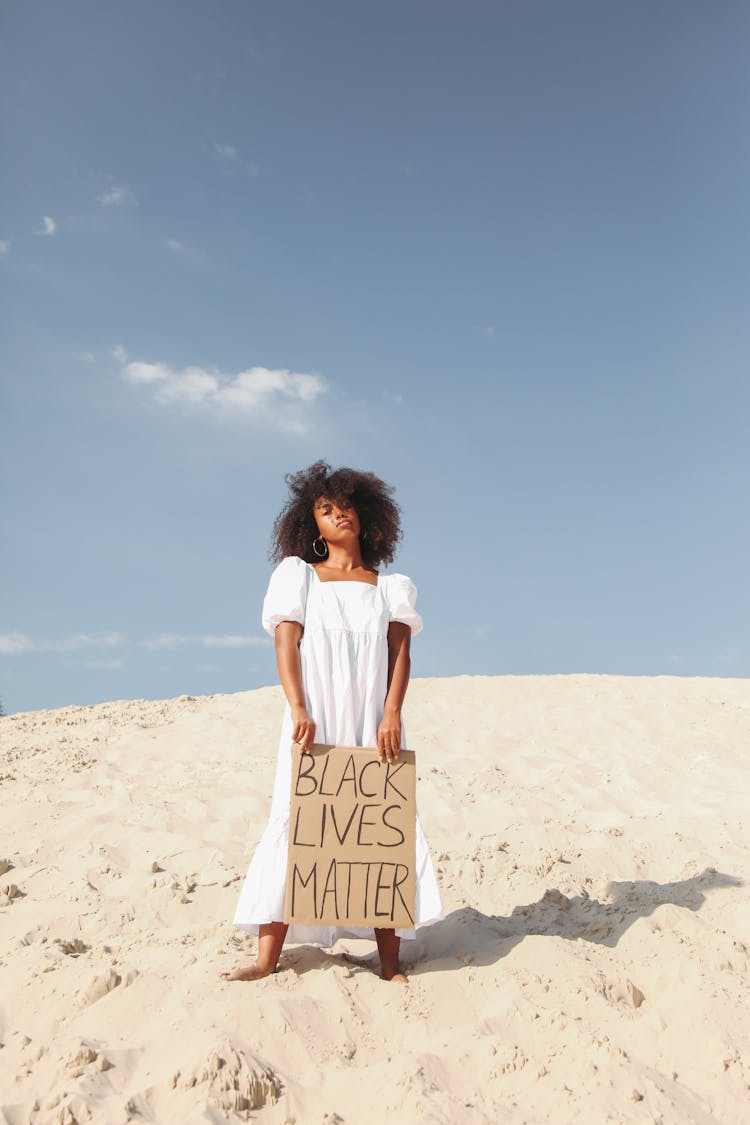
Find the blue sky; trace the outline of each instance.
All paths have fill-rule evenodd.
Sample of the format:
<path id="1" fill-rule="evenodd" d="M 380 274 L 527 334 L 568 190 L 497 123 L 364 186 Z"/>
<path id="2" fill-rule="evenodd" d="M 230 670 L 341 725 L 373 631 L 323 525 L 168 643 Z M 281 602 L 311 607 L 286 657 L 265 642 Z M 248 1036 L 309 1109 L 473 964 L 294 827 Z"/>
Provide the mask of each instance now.
<path id="1" fill-rule="evenodd" d="M 271 523 L 285 496 L 284 474 L 318 459 L 372 469 L 396 485 L 406 534 L 395 568 L 416 579 L 426 628 L 412 649 L 414 675 L 586 672 L 749 676 L 748 487 L 750 215 L 747 57 L 750 7 L 735 2 L 322 3 L 38 2 L 4 7 L 2 79 L 4 174 L 0 260 L 6 317 L 2 337 L 3 523 L 0 697 L 7 712 L 118 699 L 236 691 L 276 682 L 273 652 L 259 625 Z"/>

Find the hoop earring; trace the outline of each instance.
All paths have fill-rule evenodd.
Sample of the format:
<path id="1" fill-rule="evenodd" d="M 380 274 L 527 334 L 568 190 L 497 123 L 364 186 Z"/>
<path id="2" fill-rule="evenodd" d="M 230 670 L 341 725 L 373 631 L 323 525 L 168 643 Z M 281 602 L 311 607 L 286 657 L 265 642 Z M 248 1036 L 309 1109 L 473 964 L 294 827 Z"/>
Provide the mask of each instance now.
<path id="1" fill-rule="evenodd" d="M 321 536 L 317 536 L 319 537 L 313 541 L 312 548 L 315 555 L 319 558 L 326 558 L 328 551 L 327 545 Z M 323 546 L 323 550 L 318 550 L 318 543 L 322 540 Z"/>
<path id="2" fill-rule="evenodd" d="M 361 538 L 362 542 L 367 541 L 368 537 L 367 530 L 364 530 L 361 534 Z"/>

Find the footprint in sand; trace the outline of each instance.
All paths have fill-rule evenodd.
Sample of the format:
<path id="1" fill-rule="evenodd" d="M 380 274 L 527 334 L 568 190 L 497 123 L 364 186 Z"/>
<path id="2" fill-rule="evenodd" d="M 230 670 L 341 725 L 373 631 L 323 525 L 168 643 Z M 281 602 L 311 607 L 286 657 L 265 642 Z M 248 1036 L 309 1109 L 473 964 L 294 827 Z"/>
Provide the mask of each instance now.
<path id="1" fill-rule="evenodd" d="M 590 983 L 596 991 L 612 1003 L 638 1010 L 642 1006 L 646 998 L 643 992 L 628 978 L 614 978 L 601 973 L 591 979 Z"/>
<path id="2" fill-rule="evenodd" d="M 72 1049 L 65 1064 L 66 1068 L 73 1071 L 73 1077 L 79 1077 L 84 1074 L 85 1068 L 95 1064 L 95 1068 L 102 1072 L 111 1069 L 113 1065 L 109 1059 L 104 1055 L 91 1043 L 82 1039 Z"/>
<path id="3" fill-rule="evenodd" d="M 55 938 L 55 944 L 58 945 L 62 953 L 69 956 L 76 957 L 89 951 L 91 947 L 78 938 L 69 939 Z"/>
<path id="4" fill-rule="evenodd" d="M 0 893 L 0 905 L 9 905 L 14 901 L 23 897 L 26 897 L 24 892 L 14 883 L 10 883 L 5 885 Z"/>
<path id="5" fill-rule="evenodd" d="M 211 1049 L 203 1059 L 181 1071 L 177 1071 L 172 1077 L 172 1087 L 193 1089 L 200 1086 L 205 1097 L 223 1113 L 246 1113 L 276 1102 L 281 1092 L 282 1084 L 272 1069 L 248 1053 L 238 1051 L 230 1041 L 225 1041 Z"/>
<path id="6" fill-rule="evenodd" d="M 107 971 L 95 977 L 86 988 L 79 993 L 79 999 L 83 1006 L 91 1006 L 123 983 L 123 976 L 111 966 Z M 131 969 L 127 972 L 124 982 L 125 986 L 129 986 L 138 975 L 137 969 Z"/>

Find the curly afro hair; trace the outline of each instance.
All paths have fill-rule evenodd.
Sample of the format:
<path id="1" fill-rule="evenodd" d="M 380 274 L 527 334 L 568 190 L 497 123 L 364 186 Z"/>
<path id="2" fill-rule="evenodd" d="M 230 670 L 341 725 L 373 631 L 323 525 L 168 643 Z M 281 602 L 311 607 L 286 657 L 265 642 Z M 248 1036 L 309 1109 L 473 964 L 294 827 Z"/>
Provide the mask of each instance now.
<path id="1" fill-rule="evenodd" d="M 288 556 L 297 556 L 311 563 L 320 561 L 313 551 L 312 544 L 319 534 L 313 514 L 314 505 L 322 497 L 347 501 L 353 505 L 359 517 L 361 526 L 360 541 L 363 563 L 368 569 L 393 562 L 395 547 L 401 538 L 400 509 L 392 497 L 394 489 L 372 473 L 342 467 L 333 471 L 327 462 L 320 460 L 303 470 L 284 476 L 290 492 L 288 501 L 275 520 L 272 535 L 271 559 L 277 562 Z"/>

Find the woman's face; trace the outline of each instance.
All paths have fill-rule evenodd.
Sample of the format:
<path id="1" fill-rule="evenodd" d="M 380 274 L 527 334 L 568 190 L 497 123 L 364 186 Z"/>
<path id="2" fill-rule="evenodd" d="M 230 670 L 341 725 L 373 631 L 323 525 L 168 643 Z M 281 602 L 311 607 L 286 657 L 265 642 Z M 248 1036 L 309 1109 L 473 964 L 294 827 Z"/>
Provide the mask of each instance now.
<path id="1" fill-rule="evenodd" d="M 319 533 L 327 542 L 332 543 L 344 542 L 348 539 L 358 538 L 360 531 L 360 522 L 356 510 L 349 501 L 344 498 L 335 499 L 328 497 L 322 497 L 314 504 L 313 513 Z"/>

